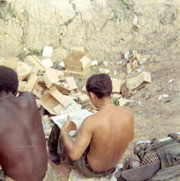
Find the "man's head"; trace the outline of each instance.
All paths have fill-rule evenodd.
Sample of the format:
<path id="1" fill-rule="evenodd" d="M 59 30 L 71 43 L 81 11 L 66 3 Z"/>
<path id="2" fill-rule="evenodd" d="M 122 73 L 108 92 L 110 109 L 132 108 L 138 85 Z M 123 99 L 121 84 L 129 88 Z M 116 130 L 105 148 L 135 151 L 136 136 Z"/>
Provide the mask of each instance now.
<path id="1" fill-rule="evenodd" d="M 89 94 L 92 93 L 94 93 L 99 99 L 110 96 L 110 95 L 112 91 L 112 82 L 110 76 L 107 74 L 95 74 L 88 78 L 86 86 L 86 89 Z"/>
<path id="2" fill-rule="evenodd" d="M 13 70 L 10 68 L 4 66 L 0 66 L 0 92 L 3 91 L 7 92 L 11 92 L 15 95 L 17 94 L 18 84 L 18 79 L 17 75 L 14 70 Z"/>

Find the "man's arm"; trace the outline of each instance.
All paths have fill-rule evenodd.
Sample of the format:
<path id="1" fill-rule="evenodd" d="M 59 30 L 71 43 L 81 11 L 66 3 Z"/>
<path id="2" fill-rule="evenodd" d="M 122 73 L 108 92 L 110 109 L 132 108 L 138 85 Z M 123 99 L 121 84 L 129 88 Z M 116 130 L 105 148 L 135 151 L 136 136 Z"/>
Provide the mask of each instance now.
<path id="1" fill-rule="evenodd" d="M 67 129 L 69 128 L 63 126 L 61 130 L 63 145 L 64 143 L 65 148 L 68 153 L 69 157 L 73 160 L 78 160 L 82 155 L 90 143 L 92 136 L 93 131 L 92 126 L 91 119 L 92 118 L 88 117 L 83 122 L 81 127 L 79 131 L 76 139 L 75 142 L 73 142 L 68 134 L 65 133 L 70 131 Z"/>

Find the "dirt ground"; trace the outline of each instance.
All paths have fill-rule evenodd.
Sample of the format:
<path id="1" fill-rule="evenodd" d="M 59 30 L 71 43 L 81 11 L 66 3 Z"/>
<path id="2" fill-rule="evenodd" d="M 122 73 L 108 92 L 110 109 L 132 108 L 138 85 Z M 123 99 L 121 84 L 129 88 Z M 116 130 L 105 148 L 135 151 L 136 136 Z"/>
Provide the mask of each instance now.
<path id="1" fill-rule="evenodd" d="M 151 73 L 152 77 L 152 83 L 148 84 L 143 88 L 137 91 L 134 95 L 129 98 L 132 100 L 134 100 L 134 102 L 128 105 L 134 113 L 135 121 L 135 138 L 130 144 L 126 152 L 125 153 L 124 157 L 128 155 L 133 153 L 133 148 L 136 142 L 143 140 L 150 140 L 156 138 L 160 139 L 167 137 L 168 133 L 175 132 L 180 132 L 180 75 L 180 57 L 179 59 L 180 52 L 175 54 L 169 50 L 169 51 L 164 50 L 164 52 L 160 52 L 154 60 L 145 65 L 145 69 Z M 52 164 L 55 172 L 63 181 L 67 181 L 70 172 L 70 168 L 65 164 L 61 164 L 58 166 Z M 169 96 L 158 101 L 158 97 L 166 93 Z M 113 66 L 107 67 L 111 70 L 116 70 L 118 67 L 111 65 Z M 98 70 L 94 67 L 94 73 Z M 180 180 L 180 178 L 175 178 L 174 181 L 178 179 Z M 122 164 L 123 158 L 120 163 Z"/>

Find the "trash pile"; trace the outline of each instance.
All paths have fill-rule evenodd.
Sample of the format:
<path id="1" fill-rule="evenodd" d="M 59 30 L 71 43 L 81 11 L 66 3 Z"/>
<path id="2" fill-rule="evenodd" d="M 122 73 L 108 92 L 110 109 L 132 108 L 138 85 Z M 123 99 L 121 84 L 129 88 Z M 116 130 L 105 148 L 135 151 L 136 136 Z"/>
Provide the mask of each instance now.
<path id="1" fill-rule="evenodd" d="M 88 102 L 89 98 L 86 94 L 79 90 L 74 78 L 79 76 L 85 78 L 89 75 L 90 71 L 91 63 L 90 55 L 81 49 L 72 49 L 70 54 L 64 61 L 65 66 L 66 70 L 65 71 L 52 68 L 53 64 L 50 58 L 47 58 L 42 60 L 38 57 L 34 55 L 30 55 L 25 58 L 24 61 L 20 61 L 17 57 L 13 57 L 0 59 L 0 64 L 11 68 L 17 72 L 19 82 L 18 93 L 27 91 L 33 93 L 36 99 L 37 107 L 40 109 L 43 122 L 43 125 L 46 136 L 50 133 L 52 121 L 50 120 L 50 116 L 60 115 L 63 111 L 67 110 L 72 112 L 81 109 L 82 105 L 81 104 Z M 52 55 L 52 47 L 45 46 L 42 55 L 47 57 Z"/>
<path id="2" fill-rule="evenodd" d="M 60 70 L 53 68 L 53 64 L 50 58 L 53 50 L 53 47 L 45 46 L 41 55 L 46 58 L 41 60 L 41 59 L 35 55 L 30 55 L 25 58 L 24 61 L 20 61 L 17 57 L 9 57 L 11 58 L 0 59 L 0 65 L 4 65 L 9 67 L 16 71 L 18 76 L 19 82 L 18 93 L 26 91 L 33 93 L 36 99 L 37 106 L 40 110 L 43 122 L 43 126 L 47 138 L 51 130 L 52 123 L 51 116 L 56 116 L 64 113 L 76 111 L 80 110 L 83 108 L 89 109 L 91 112 L 96 112 L 96 109 L 88 107 L 90 104 L 90 100 L 86 92 L 85 83 L 83 82 L 84 87 L 81 90 L 76 83 L 77 79 L 84 79 L 88 78 L 91 74 L 91 66 L 98 66 L 99 72 L 108 73 L 111 71 L 98 65 L 98 61 L 96 60 L 91 61 L 90 54 L 85 52 L 84 47 L 74 47 L 72 48 L 69 56 L 65 59 L 59 65 L 65 68 Z M 151 83 L 151 74 L 143 70 L 143 65 L 146 64 L 150 57 L 148 56 L 140 56 L 137 52 L 133 50 L 134 51 L 126 51 L 124 54 L 124 58 L 121 62 L 117 62 L 117 64 L 125 64 L 127 72 L 128 77 L 124 80 L 112 78 L 112 84 L 113 88 L 112 93 L 112 99 L 114 104 L 122 106 L 134 101 L 129 99 L 137 90 L 143 87 L 147 83 Z M 103 64 L 108 68 L 108 62 L 104 60 Z"/>
<path id="3" fill-rule="evenodd" d="M 123 59 L 119 61 L 117 61 L 117 68 L 113 72 L 113 76 L 117 77 L 118 66 L 125 67 L 125 70 L 126 74 L 125 78 L 121 80 L 121 79 L 112 78 L 113 89 L 112 93 L 112 98 L 115 104 L 118 105 L 122 106 L 127 104 L 128 103 L 133 102 L 133 100 L 128 99 L 139 90 L 144 87 L 145 87 L 146 83 L 151 83 L 152 80 L 151 75 L 149 72 L 145 71 L 145 66 L 149 63 L 150 59 L 149 55 L 143 55 L 138 54 L 138 52 L 134 50 L 128 50 L 130 51 L 125 51 L 123 55 Z M 98 71 L 102 73 L 109 73 L 113 70 L 108 70 L 108 62 L 106 61 L 103 62 L 103 66 L 107 67 L 105 68 L 97 65 L 99 65 L 99 64 L 97 60 L 92 60 L 91 66 L 98 66 Z"/>

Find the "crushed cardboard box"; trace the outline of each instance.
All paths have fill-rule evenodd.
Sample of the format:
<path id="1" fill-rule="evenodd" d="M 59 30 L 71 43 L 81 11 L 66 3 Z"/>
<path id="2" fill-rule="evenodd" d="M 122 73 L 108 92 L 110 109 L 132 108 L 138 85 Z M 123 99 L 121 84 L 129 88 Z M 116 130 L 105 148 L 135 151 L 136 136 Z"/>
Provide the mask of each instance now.
<path id="1" fill-rule="evenodd" d="M 144 72 L 142 72 L 136 76 L 132 78 L 127 80 L 126 85 L 129 90 L 133 90 L 137 88 L 144 82 L 151 83 L 151 74 L 148 72 L 142 71 Z"/>

